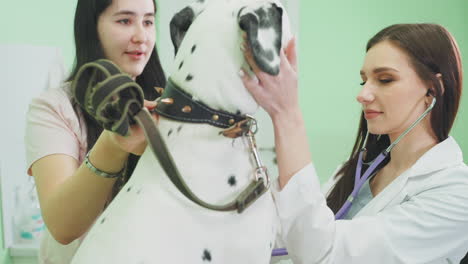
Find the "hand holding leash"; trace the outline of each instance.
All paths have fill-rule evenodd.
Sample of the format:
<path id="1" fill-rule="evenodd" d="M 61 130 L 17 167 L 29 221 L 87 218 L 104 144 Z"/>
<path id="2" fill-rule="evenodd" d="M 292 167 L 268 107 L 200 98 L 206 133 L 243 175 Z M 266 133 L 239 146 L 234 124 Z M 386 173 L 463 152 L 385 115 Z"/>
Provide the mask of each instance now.
<path id="1" fill-rule="evenodd" d="M 105 133 L 109 133 L 112 140 L 119 148 L 126 152 L 141 156 L 144 151 L 147 145 L 147 141 L 144 133 L 143 128 L 135 124 L 130 126 L 129 136 L 124 136 L 108 131 L 103 132 Z M 156 107 L 156 102 L 152 101 L 144 100 L 144 107 L 150 111 Z M 152 113 L 153 118 L 156 122 L 158 119 L 157 113 Z"/>
<path id="2" fill-rule="evenodd" d="M 79 70 L 75 79 L 72 83 L 72 91 L 76 100 L 90 116 L 91 116 L 106 130 L 102 133 L 107 133 L 113 143 L 124 152 L 131 153 L 138 155 L 142 155 L 147 143 L 142 128 L 135 124 L 133 116 L 137 114 L 142 108 L 153 108 L 156 106 L 154 102 L 144 100 L 143 92 L 140 86 L 128 75 L 124 73 L 114 64 L 110 61 L 106 60 L 97 60 L 97 61 L 85 64 Z"/>

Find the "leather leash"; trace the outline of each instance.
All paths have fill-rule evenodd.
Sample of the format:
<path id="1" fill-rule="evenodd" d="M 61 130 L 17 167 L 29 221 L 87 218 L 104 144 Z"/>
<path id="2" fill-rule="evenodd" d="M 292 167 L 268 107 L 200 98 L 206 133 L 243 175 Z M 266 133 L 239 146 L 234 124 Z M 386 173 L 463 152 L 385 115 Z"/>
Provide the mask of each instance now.
<path id="1" fill-rule="evenodd" d="M 75 79 L 72 83 L 72 91 L 78 103 L 99 123 L 106 129 L 124 136 L 128 134 L 130 126 L 136 121 L 143 129 L 150 148 L 171 181 L 181 193 L 193 202 L 205 208 L 217 211 L 235 211 L 241 213 L 252 204 L 263 194 L 268 190 L 270 183 L 266 167 L 262 165 L 257 150 L 252 127 L 256 125 L 255 119 L 248 117 L 234 123 L 228 117 L 227 122 L 232 126 L 222 133 L 231 137 L 242 135 L 247 136 L 257 167 L 254 172 L 255 178 L 234 200 L 224 205 L 215 205 L 203 201 L 194 194 L 187 185 L 180 174 L 168 149 L 161 135 L 148 110 L 143 107 L 144 97 L 141 87 L 131 79 L 129 75 L 123 73 L 115 64 L 108 60 L 101 59 L 84 65 L 80 68 Z"/>

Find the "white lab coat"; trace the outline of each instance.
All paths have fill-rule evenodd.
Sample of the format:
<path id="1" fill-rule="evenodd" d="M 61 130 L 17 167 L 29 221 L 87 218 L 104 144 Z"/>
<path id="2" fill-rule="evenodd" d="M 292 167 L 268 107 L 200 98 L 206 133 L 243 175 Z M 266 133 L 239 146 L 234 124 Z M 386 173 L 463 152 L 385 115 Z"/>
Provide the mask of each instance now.
<path id="1" fill-rule="evenodd" d="M 280 192 L 276 182 L 273 188 L 273 193 L 281 224 L 281 237 L 287 248 L 294 264 L 329 263 L 365 264 L 424 263 L 459 263 L 468 250 L 468 167 L 464 164 L 461 150 L 453 138 L 451 136 L 425 153 L 413 166 L 398 177 L 373 199 L 351 220 L 334 220 L 333 212 L 327 207 L 325 197 L 321 191 L 319 182 L 313 165 L 309 164 L 296 174 Z"/>

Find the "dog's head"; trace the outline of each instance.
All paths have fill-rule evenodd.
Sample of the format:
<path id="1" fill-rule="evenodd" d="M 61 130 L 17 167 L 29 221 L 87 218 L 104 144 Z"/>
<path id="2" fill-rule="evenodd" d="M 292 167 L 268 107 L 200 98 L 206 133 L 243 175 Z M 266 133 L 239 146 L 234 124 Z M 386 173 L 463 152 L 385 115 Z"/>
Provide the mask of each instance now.
<path id="1" fill-rule="evenodd" d="M 183 89 L 192 94 L 195 98 L 214 108 L 232 112 L 253 113 L 258 106 L 244 87 L 238 75 L 240 68 L 248 68 L 240 47 L 242 40 L 242 32 L 246 33 L 248 41 L 252 49 L 254 59 L 259 68 L 272 75 L 277 75 L 279 71 L 280 57 L 280 49 L 291 37 L 288 18 L 279 0 L 198 0 L 180 11 L 173 16 L 170 25 L 171 38 L 176 56 L 174 67 L 170 73 L 170 78 Z"/>

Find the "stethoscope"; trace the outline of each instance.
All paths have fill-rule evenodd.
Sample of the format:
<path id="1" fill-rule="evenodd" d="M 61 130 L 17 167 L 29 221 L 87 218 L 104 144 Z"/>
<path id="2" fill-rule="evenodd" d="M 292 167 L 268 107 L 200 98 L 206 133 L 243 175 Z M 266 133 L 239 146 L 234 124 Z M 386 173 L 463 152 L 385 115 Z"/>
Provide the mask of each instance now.
<path id="1" fill-rule="evenodd" d="M 362 186 L 367 180 L 369 177 L 375 173 L 379 165 L 386 159 L 390 152 L 406 134 L 408 134 L 416 125 L 422 121 L 433 108 L 436 102 L 436 98 L 433 97 L 432 103 L 419 118 L 402 133 L 393 143 L 379 154 L 373 161 L 365 163 L 363 160 L 363 155 L 367 152 L 366 145 L 369 135 L 369 131 L 367 131 L 363 146 L 360 151 L 356 170 L 355 175 L 355 181 L 353 190 L 343 205 L 338 211 L 335 215 L 335 219 L 338 220 L 342 219 L 348 212 L 351 207 L 353 201 L 359 192 Z M 282 256 L 288 254 L 286 248 L 273 249 L 272 256 Z M 363 164 L 369 165 L 369 168 L 362 175 L 361 173 Z"/>
<path id="2" fill-rule="evenodd" d="M 436 98 L 434 97 L 431 104 L 420 117 L 399 136 L 389 147 L 384 150 L 372 161 L 368 163 L 364 163 L 363 158 L 363 154 L 367 152 L 366 145 L 369 134 L 367 131 L 363 146 L 360 151 L 356 170 L 355 175 L 355 182 L 354 187 L 352 193 L 348 197 L 348 198 L 340 209 L 335 215 L 336 220 L 342 219 L 347 213 L 351 207 L 353 201 L 359 192 L 362 186 L 367 180 L 371 175 L 375 173 L 379 165 L 386 159 L 390 152 L 406 134 L 407 134 L 432 110 L 436 102 Z M 363 175 L 361 173 L 363 164 L 370 165 Z"/>

